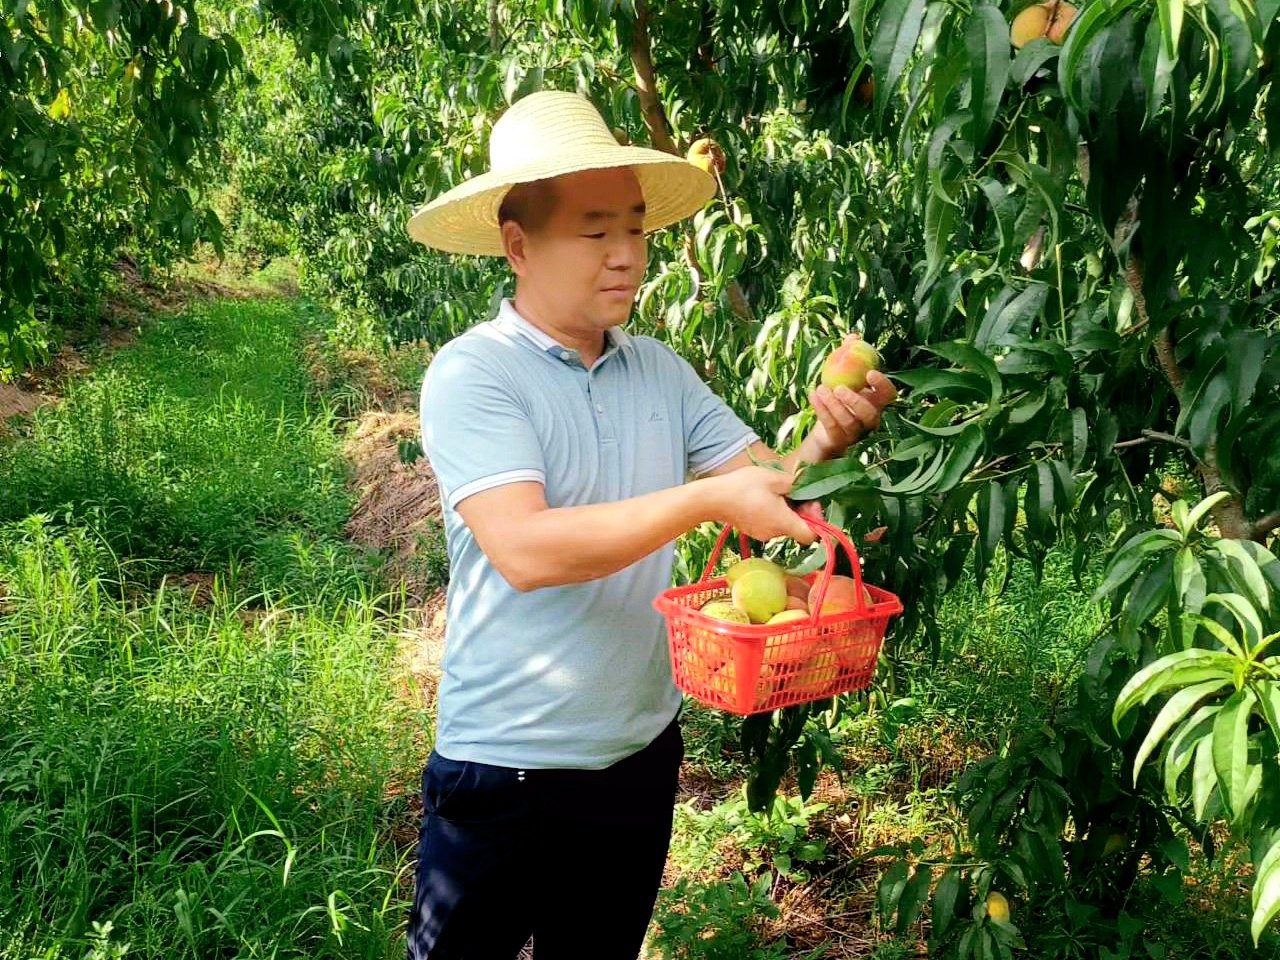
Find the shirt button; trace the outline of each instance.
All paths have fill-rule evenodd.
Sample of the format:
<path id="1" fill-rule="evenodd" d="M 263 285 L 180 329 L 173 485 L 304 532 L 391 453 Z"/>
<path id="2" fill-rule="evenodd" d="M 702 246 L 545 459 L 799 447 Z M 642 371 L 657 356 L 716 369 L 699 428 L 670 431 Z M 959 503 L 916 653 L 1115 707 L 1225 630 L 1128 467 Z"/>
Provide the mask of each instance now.
<path id="1" fill-rule="evenodd" d="M 598 413 L 603 413 L 603 406 L 598 404 L 597 403 L 596 408 L 596 409 Z"/>
<path id="2" fill-rule="evenodd" d="M 560 358 L 565 361 L 567 361 L 571 358 L 571 354 L 567 351 L 562 351 L 560 354 Z"/>

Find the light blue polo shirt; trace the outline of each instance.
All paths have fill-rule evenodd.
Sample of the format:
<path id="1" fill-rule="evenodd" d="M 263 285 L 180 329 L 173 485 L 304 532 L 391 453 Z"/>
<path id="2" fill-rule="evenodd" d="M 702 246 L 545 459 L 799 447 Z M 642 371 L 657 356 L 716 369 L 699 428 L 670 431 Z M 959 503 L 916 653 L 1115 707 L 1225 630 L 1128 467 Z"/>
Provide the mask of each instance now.
<path id="1" fill-rule="evenodd" d="M 510 482 L 538 481 L 551 508 L 616 501 L 679 485 L 726 462 L 753 443 L 757 436 L 701 381 L 689 364 L 661 341 L 610 329 L 605 352 L 589 371 L 577 355 L 520 317 L 508 300 L 497 315 L 448 343 L 431 362 L 424 379 L 420 405 L 423 445 L 441 490 L 450 566 L 445 656 L 439 692 L 435 750 L 448 758 L 521 768 L 603 768 L 636 752 L 655 739 L 678 712 L 682 697 L 672 681 L 664 623 L 651 603 L 670 584 L 674 547 L 669 545 L 612 576 L 582 584 L 518 592 L 492 566 L 455 510 L 464 498 Z"/>

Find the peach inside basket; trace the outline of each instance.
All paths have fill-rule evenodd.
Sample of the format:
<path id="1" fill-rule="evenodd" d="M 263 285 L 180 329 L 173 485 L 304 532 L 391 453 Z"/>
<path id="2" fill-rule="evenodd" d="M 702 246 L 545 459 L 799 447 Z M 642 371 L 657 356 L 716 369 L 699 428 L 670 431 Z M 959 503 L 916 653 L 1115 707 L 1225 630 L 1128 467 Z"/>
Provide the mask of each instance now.
<path id="1" fill-rule="evenodd" d="M 776 624 L 747 625 L 718 620 L 699 612 L 708 601 L 728 598 L 729 589 L 725 578 L 710 579 L 705 572 L 702 580 L 692 585 L 671 588 L 659 596 L 654 605 L 666 618 L 674 679 L 678 687 L 699 701 L 735 714 L 747 715 L 818 700 L 867 687 L 872 680 L 889 619 L 903 611 L 898 596 L 870 585 L 866 586 L 873 602 L 860 610 Z M 834 568 L 834 541 L 844 547 L 861 579 L 856 551 L 843 531 L 806 517 L 829 545 L 827 568 L 804 578 L 812 584 L 829 575 Z M 707 569 L 713 569 L 724 541 L 723 533 Z"/>

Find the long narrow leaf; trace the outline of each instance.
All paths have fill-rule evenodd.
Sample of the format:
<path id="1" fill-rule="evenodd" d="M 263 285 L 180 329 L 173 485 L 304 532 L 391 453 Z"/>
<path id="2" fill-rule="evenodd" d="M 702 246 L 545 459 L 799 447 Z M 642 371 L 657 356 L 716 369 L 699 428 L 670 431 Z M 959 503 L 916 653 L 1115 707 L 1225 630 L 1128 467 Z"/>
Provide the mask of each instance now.
<path id="1" fill-rule="evenodd" d="M 971 63 L 971 142 L 975 151 L 981 151 L 998 110 L 1007 83 L 1010 66 L 1010 45 L 1008 41 L 1008 26 L 999 8 L 989 4 L 974 6 L 966 26 L 966 43 Z"/>
<path id="2" fill-rule="evenodd" d="M 870 50 L 870 56 L 876 80 L 875 108 L 878 121 L 882 121 L 887 104 L 895 95 L 899 81 L 916 47 L 926 11 L 926 0 L 887 0 L 879 15 Z"/>
<path id="3" fill-rule="evenodd" d="M 1250 773 L 1248 758 L 1248 732 L 1249 720 L 1256 702 L 1256 694 L 1247 687 L 1236 692 L 1226 703 L 1215 719 L 1213 737 L 1213 763 L 1224 806 L 1233 824 L 1239 823 L 1244 812 Z"/>
<path id="4" fill-rule="evenodd" d="M 1254 910 L 1251 922 L 1251 934 L 1256 947 L 1259 942 L 1264 930 L 1280 913 L 1280 840 L 1272 847 L 1264 859 L 1264 866 L 1270 865 L 1266 870 L 1260 869 L 1255 881 L 1254 898 Z"/>
<path id="5" fill-rule="evenodd" d="M 1121 719 L 1133 708 L 1148 701 L 1159 693 L 1173 686 L 1183 686 L 1207 681 L 1219 677 L 1234 678 L 1237 660 L 1225 653 L 1198 648 L 1192 648 L 1165 656 L 1136 673 L 1120 691 L 1113 713 L 1113 723 L 1118 725 Z"/>
<path id="6" fill-rule="evenodd" d="M 1180 802 L 1178 787 L 1179 781 L 1193 757 L 1200 740 L 1209 735 L 1212 730 L 1212 722 L 1220 706 L 1216 704 L 1201 706 L 1187 722 L 1179 728 L 1170 741 L 1165 756 L 1164 773 L 1166 796 L 1170 804 L 1175 805 Z"/>
<path id="7" fill-rule="evenodd" d="M 1203 821 L 1211 798 L 1218 784 L 1213 761 L 1213 751 L 1214 737 L 1210 735 L 1202 738 L 1197 747 L 1193 769 L 1193 808 L 1197 819 Z"/>
<path id="8" fill-rule="evenodd" d="M 1133 780 L 1136 787 L 1142 767 L 1149 756 L 1169 732 L 1193 709 L 1204 699 L 1230 685 L 1232 681 L 1230 677 L 1219 677 L 1181 689 L 1172 696 L 1156 717 L 1136 756 L 1134 763 Z"/>

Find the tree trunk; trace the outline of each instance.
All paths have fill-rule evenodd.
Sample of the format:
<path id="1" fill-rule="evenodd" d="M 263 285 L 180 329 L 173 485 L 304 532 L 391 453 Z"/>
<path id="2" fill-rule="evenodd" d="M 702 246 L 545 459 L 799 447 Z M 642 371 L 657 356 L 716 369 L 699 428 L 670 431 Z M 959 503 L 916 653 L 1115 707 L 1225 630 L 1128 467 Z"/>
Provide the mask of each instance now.
<path id="1" fill-rule="evenodd" d="M 651 41 L 648 29 L 648 0 L 635 0 L 635 15 L 630 44 L 630 55 L 637 79 L 636 88 L 650 139 L 656 149 L 678 156 L 682 153 L 672 137 L 664 108 L 658 95 L 657 80 L 652 58 Z M 736 279 L 729 283 L 726 292 L 731 308 L 740 319 L 750 321 L 755 318 L 748 300 Z M 689 249 L 687 253 L 689 263 L 701 282 L 702 277 Z"/>
<path id="2" fill-rule="evenodd" d="M 658 95 L 656 77 L 651 54 L 651 43 L 648 30 L 648 13 L 647 0 L 635 0 L 635 19 L 631 41 L 630 53 L 637 80 L 637 91 L 651 141 L 658 150 L 677 155 L 681 154 L 672 138 L 664 109 Z"/>

